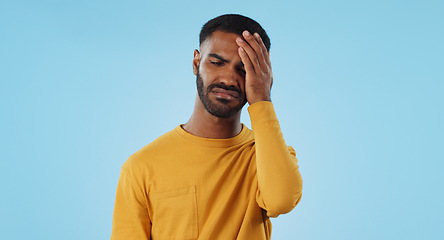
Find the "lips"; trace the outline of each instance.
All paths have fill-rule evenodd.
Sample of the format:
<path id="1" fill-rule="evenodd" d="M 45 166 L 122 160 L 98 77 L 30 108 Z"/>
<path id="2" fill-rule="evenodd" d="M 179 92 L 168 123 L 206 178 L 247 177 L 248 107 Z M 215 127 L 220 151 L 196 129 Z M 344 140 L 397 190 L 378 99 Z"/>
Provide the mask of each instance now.
<path id="1" fill-rule="evenodd" d="M 227 90 L 219 88 L 214 88 L 212 91 L 216 96 L 217 97 L 228 99 L 232 99 L 237 98 L 239 97 L 239 93 L 235 91 Z"/>

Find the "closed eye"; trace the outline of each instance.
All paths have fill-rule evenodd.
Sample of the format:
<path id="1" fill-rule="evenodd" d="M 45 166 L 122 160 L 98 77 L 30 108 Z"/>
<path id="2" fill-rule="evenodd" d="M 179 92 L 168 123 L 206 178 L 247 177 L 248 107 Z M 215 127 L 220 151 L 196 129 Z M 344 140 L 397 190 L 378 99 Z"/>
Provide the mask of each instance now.
<path id="1" fill-rule="evenodd" d="M 219 61 L 211 61 L 211 64 L 218 66 L 222 66 L 225 64 L 223 62 Z"/>

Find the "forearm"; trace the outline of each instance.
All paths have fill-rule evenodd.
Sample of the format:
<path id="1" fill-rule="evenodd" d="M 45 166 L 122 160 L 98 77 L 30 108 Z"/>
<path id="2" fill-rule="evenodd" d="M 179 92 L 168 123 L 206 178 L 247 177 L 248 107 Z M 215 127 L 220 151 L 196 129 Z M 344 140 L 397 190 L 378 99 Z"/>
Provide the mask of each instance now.
<path id="1" fill-rule="evenodd" d="M 272 103 L 264 101 L 256 103 L 250 106 L 249 110 L 253 131 L 255 135 L 257 173 L 259 189 L 257 201 L 260 206 L 267 210 L 268 216 L 274 217 L 292 210 L 300 200 L 302 191 L 302 179 L 298 168 L 297 161 L 294 150 L 286 146 Z"/>

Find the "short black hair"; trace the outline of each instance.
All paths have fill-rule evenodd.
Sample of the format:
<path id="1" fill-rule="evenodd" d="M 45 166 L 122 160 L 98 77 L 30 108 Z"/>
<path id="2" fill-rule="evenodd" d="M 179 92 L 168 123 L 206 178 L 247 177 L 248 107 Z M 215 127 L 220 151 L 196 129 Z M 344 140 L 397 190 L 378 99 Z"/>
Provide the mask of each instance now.
<path id="1" fill-rule="evenodd" d="M 244 30 L 248 30 L 251 34 L 258 33 L 262 39 L 268 52 L 270 49 L 270 40 L 266 32 L 259 23 L 252 19 L 242 15 L 236 14 L 225 14 L 212 19 L 203 25 L 199 37 L 199 46 L 214 32 L 218 30 L 237 34 L 241 36 Z"/>

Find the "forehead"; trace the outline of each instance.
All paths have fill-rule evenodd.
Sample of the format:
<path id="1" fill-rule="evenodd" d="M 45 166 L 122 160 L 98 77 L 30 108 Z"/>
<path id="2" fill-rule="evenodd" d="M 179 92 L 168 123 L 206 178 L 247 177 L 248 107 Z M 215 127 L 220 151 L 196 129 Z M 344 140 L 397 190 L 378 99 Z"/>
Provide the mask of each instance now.
<path id="1" fill-rule="evenodd" d="M 207 55 L 210 53 L 221 53 L 221 54 L 225 53 L 225 55 L 230 55 L 234 54 L 238 55 L 238 46 L 236 42 L 236 39 L 241 36 L 234 33 L 225 32 L 221 31 L 214 31 L 211 36 L 206 39 L 203 43 L 200 48 L 201 52 L 201 54 Z"/>

